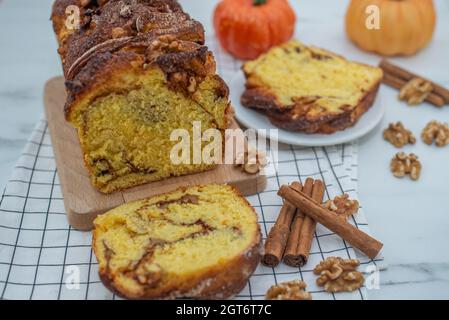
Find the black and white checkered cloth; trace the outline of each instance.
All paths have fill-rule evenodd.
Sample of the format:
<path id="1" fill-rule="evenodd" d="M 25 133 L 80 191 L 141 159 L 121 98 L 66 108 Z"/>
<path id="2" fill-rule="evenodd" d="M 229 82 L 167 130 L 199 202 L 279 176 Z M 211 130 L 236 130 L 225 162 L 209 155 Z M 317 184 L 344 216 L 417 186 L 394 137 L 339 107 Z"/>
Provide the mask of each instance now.
<path id="1" fill-rule="evenodd" d="M 91 233 L 76 231 L 68 225 L 49 133 L 46 120 L 41 120 L 34 131 L 14 169 L 0 201 L 0 297 L 4 299 L 115 299 L 116 297 L 103 286 L 98 276 L 96 259 L 91 249 Z M 279 159 L 277 171 L 268 176 L 268 185 L 265 191 L 247 198 L 258 213 L 264 239 L 276 219 L 283 202 L 276 194 L 280 185 L 299 180 L 303 182 L 308 177 L 324 180 L 326 187 L 325 200 L 347 192 L 351 198 L 357 198 L 357 146 L 353 144 L 322 148 L 303 148 L 280 144 L 279 149 Z M 282 264 L 274 269 L 260 265 L 250 279 L 242 292 L 235 297 L 239 299 L 263 299 L 268 288 L 273 284 L 294 279 L 301 279 L 305 281 L 314 299 L 367 299 L 366 287 L 351 293 L 328 294 L 315 284 L 316 277 L 312 271 L 315 265 L 328 256 L 336 256 L 361 259 L 361 271 L 374 271 L 382 268 L 383 259 L 369 260 L 355 252 L 351 246 L 319 224 L 314 238 L 308 264 L 302 268 L 292 268 Z M 232 75 L 240 67 L 240 63 L 222 52 L 213 41 L 209 39 L 218 61 L 219 70 L 225 79 Z M 351 223 L 369 234 L 368 224 L 365 219 L 362 208 L 358 214 L 351 219 Z"/>
<path id="2" fill-rule="evenodd" d="M 77 231 L 70 227 L 67 222 L 47 122 L 43 120 L 38 124 L 24 150 L 3 193 L 0 204 L 0 298 L 11 299 L 112 299 L 116 297 L 102 285 L 97 273 L 97 263 L 91 249 L 91 233 Z M 276 173 L 268 176 L 268 185 L 265 191 L 247 198 L 258 213 L 264 239 L 274 223 L 283 201 L 276 195 L 280 185 L 294 181 L 303 181 L 308 177 L 324 180 L 326 187 L 325 200 L 346 192 L 353 198 L 357 198 L 356 184 L 357 152 L 355 145 L 349 144 L 336 147 L 318 148 L 301 148 L 280 144 L 278 169 Z M 350 245 L 319 224 L 313 241 L 309 263 L 304 268 L 291 268 L 282 264 L 274 269 L 260 265 L 248 282 L 247 287 L 235 298 L 242 299 L 261 299 L 269 287 L 276 283 L 293 279 L 303 279 L 308 285 L 308 290 L 313 293 L 314 299 L 366 299 L 366 287 L 352 293 L 328 294 L 314 284 L 316 277 L 312 271 L 313 267 L 323 259 L 329 256 L 340 256 L 344 258 L 360 258 Z M 370 232 L 362 210 L 350 221 L 363 231 Z M 375 266 L 382 262 L 381 258 L 372 261 L 362 257 L 361 271 L 375 270 Z M 78 285 L 74 284 L 73 274 L 80 277 Z"/>

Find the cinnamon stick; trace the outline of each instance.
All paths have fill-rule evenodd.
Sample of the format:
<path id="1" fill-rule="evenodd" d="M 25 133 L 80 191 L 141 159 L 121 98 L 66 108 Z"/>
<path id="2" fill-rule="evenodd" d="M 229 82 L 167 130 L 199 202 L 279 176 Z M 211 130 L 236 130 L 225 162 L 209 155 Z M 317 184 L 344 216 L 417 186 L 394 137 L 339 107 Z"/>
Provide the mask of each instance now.
<path id="1" fill-rule="evenodd" d="M 294 220 L 292 224 L 291 229 L 286 248 L 284 253 L 283 260 L 285 264 L 294 267 L 300 266 L 301 261 L 299 261 L 298 250 L 301 234 L 304 222 L 306 218 L 303 213 L 299 210 L 297 210 Z M 314 183 L 312 178 L 308 178 L 305 183 L 302 192 L 310 197 L 312 195 Z"/>
<path id="2" fill-rule="evenodd" d="M 278 265 L 283 255 L 290 232 L 292 221 L 296 211 L 296 207 L 289 202 L 285 201 L 282 207 L 275 224 L 271 229 L 267 238 L 265 242 L 265 252 L 262 261 L 263 264 L 270 267 L 274 267 Z M 299 191 L 303 190 L 302 189 L 302 185 L 298 182 L 293 182 L 292 187 Z"/>
<path id="3" fill-rule="evenodd" d="M 383 73 L 389 74 L 396 78 L 399 78 L 407 82 L 414 78 L 418 77 L 423 79 L 431 83 L 433 87 L 433 93 L 438 96 L 442 98 L 445 104 L 449 103 L 449 90 L 434 82 L 410 71 L 404 69 L 384 59 L 380 62 L 379 67 L 385 72 Z"/>
<path id="4" fill-rule="evenodd" d="M 317 222 L 309 216 L 306 216 L 304 223 L 302 227 L 297 254 L 300 262 L 300 267 L 306 264 L 308 260 L 310 252 L 312 242 L 314 234 L 316 230 L 316 226 Z M 312 199 L 320 204 L 322 203 L 325 190 L 325 184 L 320 180 L 315 180 L 312 196 Z"/>
<path id="5" fill-rule="evenodd" d="M 353 226 L 343 219 L 335 219 L 335 214 L 330 211 L 314 200 L 303 193 L 283 184 L 277 194 L 290 202 L 303 212 L 335 233 L 372 259 L 376 257 L 382 248 L 383 244 L 377 240 Z"/>
<path id="6" fill-rule="evenodd" d="M 386 73 L 384 73 L 383 79 L 383 83 L 399 90 L 408 82 L 400 78 L 398 78 L 393 75 Z M 436 93 L 431 93 L 426 97 L 425 101 L 426 101 L 438 107 L 440 107 L 444 106 L 446 102 L 445 101 L 441 96 L 434 94 Z"/>

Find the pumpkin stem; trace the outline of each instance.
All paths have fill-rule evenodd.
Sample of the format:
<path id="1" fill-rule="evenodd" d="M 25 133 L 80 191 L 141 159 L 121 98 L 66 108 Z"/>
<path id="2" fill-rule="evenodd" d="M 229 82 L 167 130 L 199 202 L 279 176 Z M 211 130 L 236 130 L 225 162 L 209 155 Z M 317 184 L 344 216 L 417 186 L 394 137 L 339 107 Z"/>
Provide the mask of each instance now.
<path id="1" fill-rule="evenodd" d="M 253 5 L 257 6 L 261 5 L 266 4 L 267 0 L 253 0 Z"/>

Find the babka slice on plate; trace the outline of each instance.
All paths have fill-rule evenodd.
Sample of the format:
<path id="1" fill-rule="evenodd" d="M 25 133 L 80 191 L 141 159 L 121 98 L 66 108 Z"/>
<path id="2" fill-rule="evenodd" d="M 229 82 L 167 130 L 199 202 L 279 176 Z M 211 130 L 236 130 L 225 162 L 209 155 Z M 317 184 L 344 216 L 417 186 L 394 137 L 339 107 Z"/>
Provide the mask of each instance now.
<path id="1" fill-rule="evenodd" d="M 143 200 L 126 204 L 96 218 L 93 236 L 93 248 L 98 261 L 100 278 L 106 286 L 123 297 L 136 299 L 200 298 L 207 299 L 224 299 L 232 296 L 241 291 L 260 261 L 261 236 L 256 213 L 244 198 L 228 185 L 208 185 L 191 187 Z"/>
<path id="2" fill-rule="evenodd" d="M 217 74 L 214 57 L 204 44 L 204 31 L 202 25 L 189 17 L 175 0 L 56 0 L 53 9 L 52 19 L 60 47 L 59 51 L 63 64 L 68 97 L 65 108 L 66 119 L 77 129 L 85 164 L 89 172 L 93 186 L 104 193 L 108 193 L 153 181 L 207 170 L 215 167 L 215 163 L 173 163 L 169 154 L 177 142 L 170 139 L 172 131 L 185 128 L 192 138 L 193 121 L 201 121 L 201 133 L 212 128 L 220 130 L 222 136 L 228 124 L 229 103 L 227 86 Z M 79 14 L 79 25 L 74 28 L 70 27 L 76 20 L 68 20 L 67 13 Z"/>
<path id="3" fill-rule="evenodd" d="M 328 51 L 314 47 L 308 47 L 295 39 L 281 46 L 274 48 L 257 59 L 244 64 L 243 68 L 246 78 L 246 89 L 241 98 L 242 106 L 256 109 L 266 114 L 274 125 L 280 128 L 293 131 L 300 131 L 308 133 L 331 133 L 353 126 L 360 117 L 370 108 L 374 101 L 383 75 L 381 69 L 358 63 L 348 61 L 342 57 Z"/>

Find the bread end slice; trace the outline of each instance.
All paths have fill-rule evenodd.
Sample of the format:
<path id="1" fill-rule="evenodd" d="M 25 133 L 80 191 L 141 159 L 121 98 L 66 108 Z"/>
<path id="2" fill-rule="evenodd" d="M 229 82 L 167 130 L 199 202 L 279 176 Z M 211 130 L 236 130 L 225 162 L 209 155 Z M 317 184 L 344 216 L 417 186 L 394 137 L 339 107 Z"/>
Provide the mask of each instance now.
<path id="1" fill-rule="evenodd" d="M 243 69 L 247 80 L 246 89 L 241 98 L 242 104 L 247 107 L 256 109 L 266 114 L 272 123 L 283 129 L 311 133 L 332 133 L 352 126 L 370 108 L 374 101 L 383 75 L 382 69 L 349 61 L 340 56 L 320 48 L 308 47 L 298 41 L 294 40 L 279 47 L 273 48 L 266 54 L 253 61 L 244 64 Z"/>

